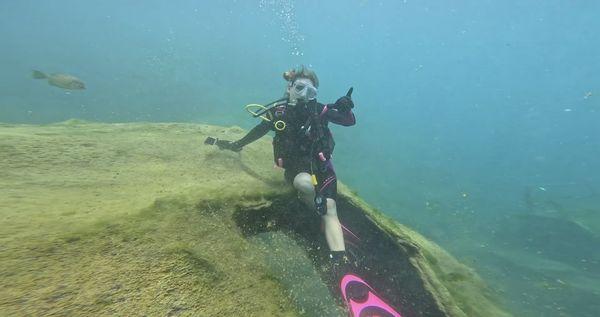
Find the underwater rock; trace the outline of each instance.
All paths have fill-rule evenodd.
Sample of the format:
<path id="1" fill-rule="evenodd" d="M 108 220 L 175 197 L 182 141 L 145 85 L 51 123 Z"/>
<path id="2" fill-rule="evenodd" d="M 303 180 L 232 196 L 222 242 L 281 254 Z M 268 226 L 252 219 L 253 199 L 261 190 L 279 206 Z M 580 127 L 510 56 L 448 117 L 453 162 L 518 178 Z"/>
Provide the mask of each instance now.
<path id="1" fill-rule="evenodd" d="M 282 172 L 272 168 L 271 142 L 266 138 L 250 145 L 238 154 L 202 144 L 207 135 L 233 140 L 245 133 L 239 129 L 196 124 L 158 123 L 106 124 L 78 121 L 50 125 L 0 125 L 0 252 L 2 287 L 0 291 L 0 312 L 9 316 L 54 315 L 84 316 L 95 315 L 240 316 L 310 316 L 315 311 L 342 312 L 341 301 L 330 302 L 336 295 L 336 286 L 324 272 L 326 244 L 319 228 L 319 219 L 298 204 L 294 194 L 284 182 Z M 406 316 L 510 316 L 494 303 L 487 287 L 474 271 L 459 262 L 434 243 L 372 208 L 340 183 L 338 208 L 342 222 L 361 239 L 348 247 L 356 254 L 358 271 L 380 295 Z M 330 292 L 330 296 L 312 297 L 302 289 L 315 293 Z"/>

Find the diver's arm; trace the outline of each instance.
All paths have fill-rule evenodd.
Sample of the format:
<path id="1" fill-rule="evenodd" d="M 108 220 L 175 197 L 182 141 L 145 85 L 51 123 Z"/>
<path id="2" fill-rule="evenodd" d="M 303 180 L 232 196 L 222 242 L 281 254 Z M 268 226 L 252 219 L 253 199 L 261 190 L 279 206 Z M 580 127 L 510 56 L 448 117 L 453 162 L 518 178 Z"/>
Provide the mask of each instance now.
<path id="1" fill-rule="evenodd" d="M 352 126 L 356 124 L 356 120 L 351 108 L 346 111 L 342 111 L 338 109 L 334 108 L 329 108 L 335 105 L 326 105 L 327 109 L 325 113 L 326 118 L 331 122 L 337 124 L 344 126 Z"/>
<path id="2" fill-rule="evenodd" d="M 257 140 L 268 133 L 271 129 L 271 123 L 267 121 L 262 121 L 251 130 L 241 139 L 237 141 L 233 142 L 239 149 Z"/>
<path id="3" fill-rule="evenodd" d="M 225 140 L 217 140 L 216 144 L 220 149 L 229 150 L 236 152 L 241 151 L 244 146 L 255 141 L 269 132 L 271 126 L 270 122 L 262 121 L 250 131 L 241 139 L 233 142 Z"/>
<path id="4" fill-rule="evenodd" d="M 354 108 L 354 104 L 351 97 L 353 90 L 352 86 L 348 91 L 346 95 L 341 97 L 333 104 L 326 105 L 323 110 L 324 113 L 329 121 L 340 125 L 347 126 L 351 126 L 355 124 L 356 120 L 352 110 Z"/>

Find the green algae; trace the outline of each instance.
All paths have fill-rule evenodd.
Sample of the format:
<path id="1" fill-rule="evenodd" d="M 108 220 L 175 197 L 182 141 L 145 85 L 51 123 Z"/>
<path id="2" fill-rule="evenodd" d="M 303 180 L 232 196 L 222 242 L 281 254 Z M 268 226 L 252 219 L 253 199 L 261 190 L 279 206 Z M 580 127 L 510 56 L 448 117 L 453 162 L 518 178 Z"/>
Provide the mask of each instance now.
<path id="1" fill-rule="evenodd" d="M 199 315 L 272 315 L 295 316 L 294 308 L 275 282 L 263 277 L 269 273 L 251 244 L 241 237 L 229 216 L 235 208 L 233 197 L 243 197 L 245 202 L 259 201 L 281 189 L 269 185 L 244 172 L 244 167 L 276 179 L 276 172 L 242 156 L 218 151 L 201 143 L 207 133 L 228 133 L 228 129 L 196 125 L 162 124 L 103 124 L 71 122 L 45 126 L 19 125 L 0 129 L 0 142 L 6 150 L 0 153 L 1 169 L 6 172 L 1 181 L 0 205 L 2 216 L 0 237 L 3 287 L 0 291 L 0 315 L 20 316 L 43 315 Z"/>
<path id="2" fill-rule="evenodd" d="M 244 210 L 267 208 L 275 201 L 291 196 L 289 187 L 285 186 L 281 171 L 273 168 L 269 140 L 261 140 L 249 146 L 241 153 L 221 151 L 201 143 L 208 134 L 228 139 L 239 138 L 245 132 L 237 127 L 228 128 L 194 124 L 163 123 L 159 124 L 137 123 L 107 124 L 70 120 L 54 125 L 0 125 L 0 229 L 0 273 L 3 283 L 0 293 L 0 314 L 14 316 L 49 315 L 85 316 L 89 315 L 246 316 L 299 316 L 316 306 L 298 304 L 302 298 L 292 292 L 297 281 L 280 274 L 284 267 L 264 248 L 275 243 L 246 237 L 234 216 Z M 341 184 L 341 197 L 365 214 L 384 232 L 395 239 L 421 278 L 423 286 L 447 316 L 507 316 L 490 299 L 487 288 L 472 270 L 461 264 L 436 245 L 370 207 Z M 301 249 L 291 247 L 294 257 L 303 264 Z"/>

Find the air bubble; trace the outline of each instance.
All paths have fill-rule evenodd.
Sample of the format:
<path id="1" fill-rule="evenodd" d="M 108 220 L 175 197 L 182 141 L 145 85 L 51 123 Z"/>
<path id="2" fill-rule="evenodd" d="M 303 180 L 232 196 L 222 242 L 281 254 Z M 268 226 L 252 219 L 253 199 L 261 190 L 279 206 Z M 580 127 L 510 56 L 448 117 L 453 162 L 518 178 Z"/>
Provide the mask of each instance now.
<path id="1" fill-rule="evenodd" d="M 261 0 L 258 7 L 264 10 L 269 10 L 276 15 L 280 23 L 280 31 L 282 32 L 282 36 L 281 40 L 285 43 L 289 43 L 290 47 L 290 55 L 303 56 L 303 51 L 299 48 L 304 41 L 304 36 L 300 33 L 299 26 L 296 19 L 294 1 L 292 0 L 283 0 L 279 1 L 275 0 Z"/>

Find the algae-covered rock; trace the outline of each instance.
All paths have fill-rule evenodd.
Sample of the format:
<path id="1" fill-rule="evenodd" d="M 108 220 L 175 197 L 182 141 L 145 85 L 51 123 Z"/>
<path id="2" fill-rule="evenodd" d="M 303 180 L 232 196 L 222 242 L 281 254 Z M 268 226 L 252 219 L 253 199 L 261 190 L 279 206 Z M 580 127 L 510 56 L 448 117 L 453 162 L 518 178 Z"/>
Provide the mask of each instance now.
<path id="1" fill-rule="evenodd" d="M 372 208 L 342 184 L 341 192 L 351 206 L 355 207 L 363 214 L 378 228 L 377 232 L 383 232 L 389 239 L 393 239 L 410 264 L 405 270 L 414 269 L 413 274 L 419 278 L 425 291 L 430 294 L 436 306 L 448 316 L 511 316 L 494 303 L 491 292 L 480 277 L 470 268 L 459 262 L 447 252 L 436 244 L 409 228 L 391 219 L 382 213 Z"/>
<path id="2" fill-rule="evenodd" d="M 294 202 L 294 194 L 283 181 L 282 171 L 272 167 L 271 143 L 267 138 L 248 146 L 239 154 L 202 144 L 207 135 L 234 140 L 245 133 L 241 129 L 194 124 L 160 123 L 105 124 L 72 120 L 48 126 L 0 124 L 0 296 L 0 316 L 64 315 L 69 316 L 311 316 L 323 311 L 328 315 L 344 314 L 339 302 L 328 300 L 331 288 L 319 267 L 319 255 L 325 246 L 318 230 L 318 219 Z M 342 185 L 339 206 L 342 221 L 359 233 L 368 248 L 388 252 L 387 261 L 379 261 L 376 254 L 362 256 L 366 263 L 383 263 L 368 268 L 390 271 L 371 274 L 376 285 L 394 285 L 380 291 L 385 296 L 397 299 L 406 316 L 426 316 L 428 311 L 443 316 L 507 316 L 487 296 L 486 287 L 472 270 L 461 264 L 436 245 L 371 208 Z M 383 283 L 390 276 L 395 281 Z"/>

